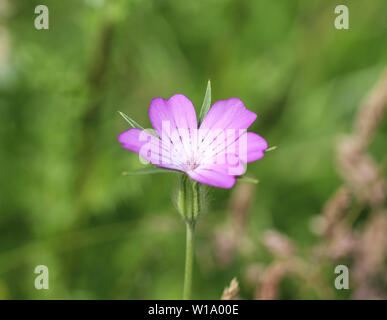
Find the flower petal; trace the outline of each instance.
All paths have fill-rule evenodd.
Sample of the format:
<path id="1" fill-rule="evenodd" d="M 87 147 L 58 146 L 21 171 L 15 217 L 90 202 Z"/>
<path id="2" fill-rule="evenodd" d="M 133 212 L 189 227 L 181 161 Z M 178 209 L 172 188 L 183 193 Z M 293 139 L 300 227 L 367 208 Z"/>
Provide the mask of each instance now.
<path id="1" fill-rule="evenodd" d="M 211 186 L 223 188 L 232 188 L 235 183 L 235 176 L 228 174 L 226 166 L 212 165 L 214 166 L 203 167 L 199 167 L 192 171 L 187 172 L 190 178 L 200 183 L 206 184 Z"/>
<path id="2" fill-rule="evenodd" d="M 122 146 L 127 149 L 137 153 L 144 159 L 153 164 L 160 167 L 168 168 L 172 169 L 181 170 L 181 167 L 175 162 L 171 156 L 171 152 L 162 144 L 161 140 L 145 130 L 141 130 L 136 128 L 134 128 L 121 133 L 118 137 L 119 142 L 122 143 Z"/>
<path id="3" fill-rule="evenodd" d="M 217 170 L 230 175 L 237 175 L 235 176 L 243 175 L 246 171 L 246 167 L 245 162 L 241 161 L 237 154 L 233 153 L 227 153 L 227 154 L 223 152 L 215 155 L 210 158 L 205 159 L 205 161 L 201 162 L 201 168 L 213 168 L 217 165 Z"/>
<path id="4" fill-rule="evenodd" d="M 181 163 L 187 162 L 191 155 L 192 147 L 195 142 L 192 140 L 191 133 L 197 129 L 197 122 L 196 113 L 193 104 L 188 98 L 181 94 L 177 94 L 172 96 L 169 100 L 158 98 L 152 100 L 150 105 L 149 112 L 150 121 L 158 134 L 164 143 L 171 143 L 176 154 L 180 155 L 177 160 Z"/>
<path id="5" fill-rule="evenodd" d="M 255 120 L 257 116 L 253 111 L 247 110 L 243 103 L 240 99 L 236 98 L 232 98 L 225 100 L 221 100 L 214 103 L 203 120 L 200 129 L 224 129 L 222 130 L 231 129 L 237 130 L 240 129 L 247 129 Z"/>
<path id="6" fill-rule="evenodd" d="M 146 142 L 147 141 L 141 141 L 139 140 L 139 136 L 141 132 L 141 130 L 136 128 L 133 128 L 122 133 L 118 135 L 118 140 L 122 145 L 124 148 L 130 150 L 134 152 L 139 153 L 140 149 Z"/>
<path id="7" fill-rule="evenodd" d="M 172 96 L 168 101 L 162 98 L 156 98 L 152 100 L 150 106 L 149 110 L 149 114 L 150 120 L 153 126 L 161 138 L 162 134 L 162 124 L 166 121 L 170 123 L 170 128 L 172 132 L 178 128 L 187 129 L 197 129 L 197 122 L 196 113 L 194 107 L 192 103 L 188 98 L 181 94 L 177 94 Z"/>
<path id="8" fill-rule="evenodd" d="M 238 140 L 246 140 L 246 129 L 240 129 L 239 130 L 229 129 L 225 130 L 217 129 L 209 131 L 208 136 L 211 136 L 211 142 L 203 146 L 203 144 L 199 147 L 200 155 L 200 162 L 205 163 L 210 159 L 218 157 L 223 157 L 227 154 L 231 154 L 235 155 L 239 157 L 239 148 Z M 208 137 L 205 138 L 208 140 Z"/>
<path id="9" fill-rule="evenodd" d="M 217 139 L 208 146 L 201 155 L 201 163 L 214 163 L 214 159 L 221 159 L 227 156 L 234 160 L 227 162 L 228 165 L 238 163 L 237 159 L 243 163 L 249 163 L 260 159 L 264 156 L 264 152 L 268 147 L 266 140 L 260 136 L 252 132 L 247 132 L 243 130 L 239 130 L 234 134 L 228 134 L 225 140 L 223 136 L 218 136 Z M 236 173 L 236 175 L 243 174 L 243 173 Z"/>
<path id="10" fill-rule="evenodd" d="M 214 135 L 220 135 L 215 132 L 222 131 L 221 135 L 225 137 L 230 137 L 230 131 L 236 138 L 240 135 L 239 130 L 246 130 L 255 120 L 257 116 L 254 112 L 247 110 L 241 100 L 237 98 L 231 98 L 229 99 L 215 102 L 204 119 L 200 127 L 200 132 L 202 137 L 199 141 L 200 145 L 199 152 L 201 155 L 205 154 L 214 142 Z M 223 140 L 218 138 L 218 141 Z"/>
<path id="11" fill-rule="evenodd" d="M 268 147 L 266 140 L 257 134 L 252 132 L 248 132 L 247 135 L 247 163 L 255 161 L 260 159 L 264 157 L 264 152 Z"/>

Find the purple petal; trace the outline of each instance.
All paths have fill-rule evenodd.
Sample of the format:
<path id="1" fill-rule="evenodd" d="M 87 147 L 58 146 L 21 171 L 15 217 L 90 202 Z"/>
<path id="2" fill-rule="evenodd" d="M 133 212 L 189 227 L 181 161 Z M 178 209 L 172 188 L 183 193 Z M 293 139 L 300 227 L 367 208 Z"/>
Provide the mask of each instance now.
<path id="1" fill-rule="evenodd" d="M 164 147 L 160 139 L 154 136 L 145 130 L 141 130 L 136 128 L 133 128 L 122 133 L 118 136 L 118 140 L 122 145 L 125 148 L 134 152 L 138 153 L 141 157 L 145 159 L 149 162 L 157 166 L 162 167 L 179 170 L 181 169 L 171 158 L 171 152 Z"/>
<path id="2" fill-rule="evenodd" d="M 153 126 L 161 138 L 162 134 L 162 127 L 163 121 L 169 122 L 171 131 L 178 129 L 176 128 L 187 129 L 197 129 L 197 120 L 195 111 L 194 107 L 192 103 L 188 98 L 181 94 L 177 94 L 172 96 L 168 101 L 162 98 L 156 98 L 152 100 L 150 106 L 149 110 L 149 114 L 150 120 Z"/>
<path id="3" fill-rule="evenodd" d="M 206 137 L 200 146 L 199 151 L 200 160 L 206 162 L 210 158 L 224 156 L 227 154 L 233 154 L 239 156 L 239 146 L 238 142 L 241 137 L 244 138 L 246 134 L 246 130 L 244 129 L 235 130 L 231 129 L 223 130 L 219 129 L 215 129 L 210 131 L 207 135 L 204 133 L 205 137 Z"/>
<path id="4" fill-rule="evenodd" d="M 158 134 L 160 136 L 164 143 L 169 143 L 173 145 L 171 148 L 175 149 L 175 154 L 179 154 L 178 162 L 185 162 L 190 156 L 195 142 L 192 138 L 191 133 L 197 129 L 197 122 L 196 113 L 193 104 L 188 98 L 181 94 L 177 94 L 172 96 L 169 100 L 158 98 L 152 100 L 150 105 L 149 112 L 150 121 Z"/>
<path id="5" fill-rule="evenodd" d="M 264 152 L 268 147 L 268 145 L 265 139 L 260 136 L 259 135 L 252 132 L 248 132 L 247 135 L 247 163 L 252 162 L 260 159 L 264 156 Z"/>
<path id="6" fill-rule="evenodd" d="M 139 140 L 139 136 L 141 132 L 141 130 L 136 128 L 133 128 L 122 133 L 118 135 L 118 140 L 122 145 L 125 148 L 134 152 L 139 153 L 140 149 L 146 142 L 147 141 L 141 141 Z"/>
<path id="7" fill-rule="evenodd" d="M 201 167 L 206 168 L 213 168 L 216 166 L 218 171 L 220 171 L 229 175 L 234 175 L 238 176 L 244 174 L 246 170 L 246 166 L 244 162 L 240 160 L 238 156 L 234 153 L 220 153 L 210 158 L 207 158 L 205 161 L 201 162 Z"/>
<path id="8" fill-rule="evenodd" d="M 228 174 L 227 169 L 225 166 L 212 165 L 214 166 L 200 167 L 192 171 L 187 172 L 190 178 L 200 183 L 206 184 L 211 186 L 223 188 L 232 188 L 235 183 L 235 176 Z"/>
<path id="9" fill-rule="evenodd" d="M 227 136 L 223 143 L 219 143 L 217 140 L 221 141 L 222 139 L 218 139 L 209 146 L 201 155 L 201 161 L 209 163 L 214 163 L 214 159 L 222 158 L 226 156 L 235 158 L 232 162 L 228 161 L 227 164 L 237 164 L 238 160 L 243 163 L 249 163 L 261 159 L 264 155 L 264 151 L 267 149 L 268 145 L 265 139 L 258 135 L 252 132 L 240 131 L 233 135 Z M 243 174 L 242 166 L 240 166 L 242 173 L 233 173 L 237 175 Z"/>
<path id="10" fill-rule="evenodd" d="M 222 130 L 231 129 L 237 130 L 240 129 L 247 129 L 255 120 L 257 116 L 254 112 L 247 110 L 241 100 L 237 98 L 230 98 L 230 99 L 218 101 L 214 103 L 203 120 L 200 129 L 224 129 Z"/>
<path id="11" fill-rule="evenodd" d="M 211 108 L 205 117 L 200 127 L 201 132 L 208 131 L 208 134 L 204 133 L 200 143 L 200 154 L 203 154 L 203 151 L 214 148 L 210 146 L 214 143 L 214 133 L 219 130 L 223 131 L 223 136 L 228 138 L 231 132 L 234 137 L 238 137 L 240 134 L 239 130 L 246 130 L 255 120 L 257 116 L 254 112 L 247 110 L 241 100 L 237 98 L 230 98 L 232 99 L 223 100 L 216 102 Z M 216 139 L 221 142 L 222 139 Z"/>

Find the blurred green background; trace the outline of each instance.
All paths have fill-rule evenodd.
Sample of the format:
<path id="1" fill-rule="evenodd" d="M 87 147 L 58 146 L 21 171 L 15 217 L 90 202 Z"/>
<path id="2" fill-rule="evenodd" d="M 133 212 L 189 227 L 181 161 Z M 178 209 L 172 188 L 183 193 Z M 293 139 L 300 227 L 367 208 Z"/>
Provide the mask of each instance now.
<path id="1" fill-rule="evenodd" d="M 179 299 L 182 295 L 185 241 L 185 227 L 171 200 L 176 187 L 176 175 L 170 174 L 123 176 L 121 172 L 141 168 L 137 155 L 121 148 L 116 136 L 129 127 L 116 111 L 121 110 L 149 128 L 148 109 L 151 99 L 157 97 L 167 98 L 176 93 L 183 93 L 200 109 L 208 78 L 212 81 L 213 101 L 237 96 L 259 116 L 251 128 L 279 148 L 248 167 L 248 174 L 261 182 L 254 187 L 252 204 L 248 210 L 248 221 L 244 234 L 249 236 L 251 247 L 235 254 L 229 264 L 223 266 L 215 257 L 214 232 L 227 222 L 232 190 L 211 189 L 209 211 L 201 217 L 197 230 L 197 253 L 194 276 L 193 299 L 219 299 L 225 286 L 236 276 L 241 281 L 241 297 L 252 299 L 255 291 L 243 280 L 246 268 L 253 263 L 269 264 L 273 258 L 260 243 L 260 236 L 266 229 L 275 229 L 287 235 L 304 255 L 319 239 L 311 230 L 309 221 L 320 212 L 325 202 L 342 182 L 335 168 L 335 146 L 339 136 L 350 131 L 359 104 L 379 77 L 387 62 L 387 2 L 383 0 L 364 1 L 212 0 L 181 1 L 145 0 L 52 0 L 46 1 L 0 0 L 0 299 Z M 329 298 L 297 277 L 282 282 L 279 298 Z M 34 267 L 43 264 L 50 270 L 50 290 L 34 289 Z M 349 5 L 350 30 L 336 30 L 334 8 L 339 4 Z M 48 5 L 50 21 L 49 30 L 36 30 L 34 8 L 39 4 Z M 372 149 L 376 159 L 381 161 L 386 151 L 387 124 L 385 120 Z M 322 280 L 332 288 L 335 275 L 329 264 Z M 348 293 L 334 290 L 332 298 L 348 298 Z"/>

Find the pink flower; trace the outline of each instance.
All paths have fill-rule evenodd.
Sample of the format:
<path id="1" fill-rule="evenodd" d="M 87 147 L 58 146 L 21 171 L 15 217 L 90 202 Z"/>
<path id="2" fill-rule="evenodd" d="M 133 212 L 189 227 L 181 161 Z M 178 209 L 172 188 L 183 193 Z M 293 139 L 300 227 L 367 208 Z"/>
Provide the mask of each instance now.
<path id="1" fill-rule="evenodd" d="M 231 188 L 234 184 L 237 176 L 242 175 L 246 169 L 246 164 L 261 159 L 268 146 L 266 141 L 260 136 L 251 132 L 247 132 L 248 127 L 255 121 L 257 115 L 251 111 L 247 110 L 241 100 L 237 98 L 232 98 L 214 103 L 204 118 L 199 127 L 194 106 L 188 98 L 181 94 L 176 94 L 168 100 L 156 98 L 151 101 L 149 112 L 149 118 L 158 136 L 148 130 L 134 128 L 120 134 L 118 138 L 124 148 L 137 153 L 145 160 L 157 166 L 184 172 L 192 179 L 200 183 L 223 188 Z"/>

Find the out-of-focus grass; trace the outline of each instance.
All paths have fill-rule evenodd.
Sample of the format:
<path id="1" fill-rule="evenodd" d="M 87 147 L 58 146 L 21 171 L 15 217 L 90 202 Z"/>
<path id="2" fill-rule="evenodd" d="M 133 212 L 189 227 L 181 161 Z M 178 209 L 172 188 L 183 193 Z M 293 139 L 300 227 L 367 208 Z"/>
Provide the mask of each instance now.
<path id="1" fill-rule="evenodd" d="M 145 127 L 150 126 L 147 114 L 150 99 L 160 96 L 166 98 L 176 93 L 186 94 L 200 108 L 208 78 L 212 81 L 213 101 L 234 97 L 240 97 L 259 117 L 251 129 L 268 139 L 269 144 L 279 148 L 248 168 L 248 174 L 259 179 L 253 206 L 250 210 L 248 233 L 256 240 L 265 228 L 276 228 L 287 234 L 302 248 L 307 249 L 315 240 L 308 224 L 340 182 L 334 167 L 334 147 L 337 137 L 348 131 L 360 101 L 376 80 L 387 61 L 387 3 L 383 0 L 368 2 L 347 2 L 350 12 L 350 30 L 337 31 L 333 26 L 335 1 L 233 1 L 229 0 L 193 1 L 102 0 L 64 1 L 47 1 L 50 12 L 50 30 L 36 31 L 33 24 L 34 7 L 42 1 L 6 1 L 8 9 L 3 9 L 0 27 L 0 238 L 0 298 L 181 298 L 184 255 L 184 227 L 171 201 L 176 179 L 174 175 L 121 176 L 122 171 L 140 168 L 137 156 L 120 147 L 116 136 L 128 127 L 115 111 L 122 110 Z M 194 279 L 194 298 L 219 298 L 224 288 L 234 276 L 240 277 L 244 266 L 253 261 L 270 262 L 258 245 L 250 254 L 238 256 L 228 268 L 207 268 L 205 261 L 197 261 Z M 230 190 L 212 190 L 209 211 L 198 224 L 198 247 L 204 247 L 224 220 Z M 50 272 L 50 291 L 38 291 L 33 287 L 34 267 L 39 264 L 48 265 Z M 322 293 L 309 293 L 300 279 L 284 285 L 284 298 L 324 297 Z M 385 153 L 386 125 L 372 147 L 376 156 L 382 158 Z M 242 295 L 249 299 L 252 292 L 242 287 Z"/>

